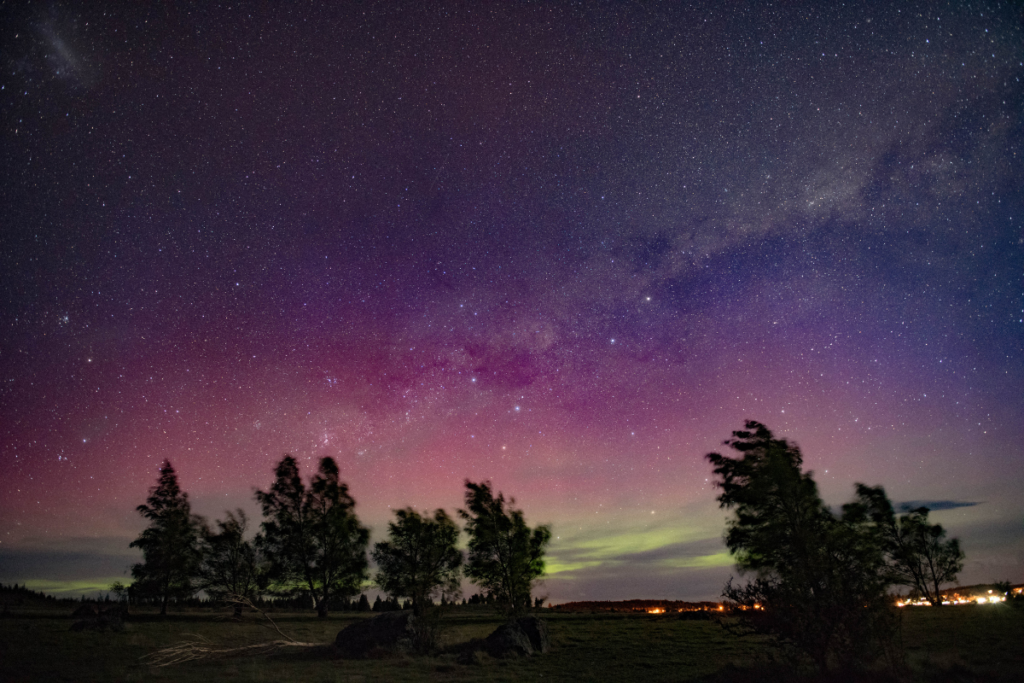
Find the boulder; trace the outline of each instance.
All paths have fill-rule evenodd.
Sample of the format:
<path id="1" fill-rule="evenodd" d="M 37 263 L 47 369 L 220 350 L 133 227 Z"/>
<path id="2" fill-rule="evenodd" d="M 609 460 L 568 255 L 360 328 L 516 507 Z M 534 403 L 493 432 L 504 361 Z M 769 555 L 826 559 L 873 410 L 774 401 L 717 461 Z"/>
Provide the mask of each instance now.
<path id="1" fill-rule="evenodd" d="M 85 605 L 76 610 L 72 616 L 83 617 L 72 625 L 70 630 L 74 631 L 93 630 L 102 632 L 108 630 L 119 632 L 124 630 L 124 618 L 126 610 L 116 605 L 103 608 L 96 606 Z"/>
<path id="2" fill-rule="evenodd" d="M 480 639 L 475 639 L 457 651 L 456 661 L 460 664 L 465 665 L 480 665 L 484 663 L 484 641 Z"/>
<path id="3" fill-rule="evenodd" d="M 485 642 L 486 650 L 492 657 L 503 658 L 534 655 L 547 652 L 550 648 L 550 639 L 548 634 L 546 622 L 533 615 L 513 619 L 501 626 L 486 638 Z"/>
<path id="4" fill-rule="evenodd" d="M 547 622 L 535 616 L 527 616 L 519 619 L 517 622 L 522 630 L 526 633 L 536 654 L 547 653 L 550 649 L 550 638 L 547 626 Z"/>
<path id="5" fill-rule="evenodd" d="M 373 618 L 360 620 L 341 630 L 336 636 L 335 649 L 342 658 L 354 659 L 378 656 L 381 652 L 399 654 L 411 652 L 415 645 L 416 617 L 409 611 L 384 612 Z"/>
<path id="6" fill-rule="evenodd" d="M 107 616 L 105 614 L 93 619 L 85 619 L 75 622 L 70 628 L 71 631 L 75 631 L 92 630 L 102 632 L 108 630 L 119 632 L 124 630 L 124 625 L 122 620 L 117 615 Z"/>
<path id="7" fill-rule="evenodd" d="M 91 618 L 94 619 L 98 617 L 100 613 L 100 609 L 98 605 L 91 603 L 84 603 L 77 608 L 70 616 L 85 619 Z"/>

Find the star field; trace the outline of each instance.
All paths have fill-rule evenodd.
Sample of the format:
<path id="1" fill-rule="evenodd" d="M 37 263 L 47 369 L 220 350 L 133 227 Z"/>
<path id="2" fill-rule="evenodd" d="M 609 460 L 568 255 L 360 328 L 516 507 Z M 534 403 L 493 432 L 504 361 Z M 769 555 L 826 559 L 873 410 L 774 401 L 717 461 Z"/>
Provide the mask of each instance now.
<path id="1" fill-rule="evenodd" d="M 1024 427 L 1024 198 L 1021 193 L 1024 40 L 1019 9 L 1001 2 L 754 6 L 486 3 L 163 7 L 8 6 L 0 10 L 0 68 L 3 333 L 0 342 L 0 579 L 55 591 L 105 588 L 134 560 L 127 546 L 144 524 L 135 511 L 169 457 L 196 510 L 212 519 L 241 504 L 257 516 L 251 490 L 269 485 L 274 463 L 290 452 L 311 472 L 318 457 L 336 457 L 362 517 L 379 540 L 394 507 L 459 507 L 464 479 L 488 479 L 522 506 L 530 523 L 551 523 L 549 599 L 715 598 L 732 570 L 704 457 L 749 417 L 798 442 L 829 504 L 846 502 L 856 481 L 884 485 L 894 501 L 932 501 L 935 517 L 967 550 L 963 583 L 1019 578 L 1024 555 Z"/>

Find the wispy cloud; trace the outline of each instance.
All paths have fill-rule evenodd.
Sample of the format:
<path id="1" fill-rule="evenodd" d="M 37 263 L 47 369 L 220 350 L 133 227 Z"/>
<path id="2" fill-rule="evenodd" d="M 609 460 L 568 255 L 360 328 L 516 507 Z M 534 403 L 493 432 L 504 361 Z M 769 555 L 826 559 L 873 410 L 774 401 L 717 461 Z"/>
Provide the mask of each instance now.
<path id="1" fill-rule="evenodd" d="M 923 507 L 927 508 L 931 511 L 947 510 L 965 507 L 970 507 L 980 505 L 980 502 L 943 500 L 914 500 L 897 503 L 895 507 L 899 510 L 906 512 L 912 510 Z"/>

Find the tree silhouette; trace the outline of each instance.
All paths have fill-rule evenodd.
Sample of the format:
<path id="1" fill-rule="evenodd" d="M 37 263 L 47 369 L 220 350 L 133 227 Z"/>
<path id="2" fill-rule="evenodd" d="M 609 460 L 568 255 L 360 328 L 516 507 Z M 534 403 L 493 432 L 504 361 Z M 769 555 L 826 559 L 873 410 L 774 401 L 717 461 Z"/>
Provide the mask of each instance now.
<path id="1" fill-rule="evenodd" d="M 203 535 L 203 559 L 200 575 L 200 586 L 214 600 L 237 597 L 255 600 L 267 589 L 269 565 L 261 549 L 252 541 L 245 539 L 248 522 L 247 517 L 241 508 L 234 512 L 226 511 L 226 520 L 217 520 L 217 532 L 205 527 Z M 234 610 L 236 618 L 242 614 L 242 605 L 236 601 Z"/>
<path id="2" fill-rule="evenodd" d="M 885 554 L 876 529 L 864 515 L 863 505 L 847 505 L 842 516 L 836 516 L 823 504 L 811 474 L 802 472 L 802 456 L 797 446 L 783 439 L 776 439 L 764 425 L 750 420 L 725 443 L 742 456 L 734 459 L 715 453 L 708 454 L 722 492 L 718 499 L 721 507 L 731 509 L 735 515 L 728 523 L 725 540 L 741 573 L 754 573 L 754 579 L 744 586 L 726 585 L 724 596 L 746 609 L 747 622 L 756 630 L 773 636 L 776 643 L 810 657 L 823 673 L 838 667 L 846 668 L 872 661 L 894 642 L 896 622 L 887 606 L 887 589 L 891 582 Z"/>
<path id="3" fill-rule="evenodd" d="M 393 598 L 411 597 L 414 614 L 422 616 L 426 607 L 431 604 L 435 594 L 440 594 L 442 598 L 458 593 L 460 569 L 464 558 L 456 546 L 460 530 L 443 509 L 437 509 L 432 518 L 422 516 L 411 508 L 395 511 L 396 521 L 389 523 L 389 540 L 375 544 L 372 555 L 379 568 L 376 578 L 378 585 Z"/>
<path id="4" fill-rule="evenodd" d="M 287 454 L 275 468 L 275 480 L 269 492 L 257 491 L 255 496 L 262 507 L 264 518 L 260 540 L 271 560 L 271 576 L 273 587 L 280 593 L 308 592 L 320 618 L 328 615 L 328 602 L 333 598 L 347 598 L 356 594 L 367 576 L 366 548 L 369 540 L 369 531 L 360 524 L 354 512 L 355 503 L 348 492 L 347 485 L 340 481 L 338 467 L 332 458 L 323 458 L 307 489 L 300 478 L 297 460 Z"/>
<path id="5" fill-rule="evenodd" d="M 466 522 L 466 530 L 469 536 L 468 555 L 465 571 L 466 576 L 482 587 L 504 612 L 514 615 L 526 613 L 530 608 L 532 583 L 544 573 L 544 552 L 552 534 L 548 526 L 538 526 L 531 530 L 526 524 L 521 510 L 511 509 L 505 510 L 505 497 L 500 493 L 494 498 L 489 482 L 476 484 L 466 480 L 465 509 L 460 509 L 459 514 Z M 515 503 L 514 499 L 508 500 L 510 506 Z"/>
<path id="6" fill-rule="evenodd" d="M 180 490 L 175 472 L 169 461 L 165 460 L 160 469 L 158 484 L 150 489 L 146 504 L 137 507 L 137 511 L 150 521 L 150 525 L 129 545 L 143 551 L 143 562 L 131 566 L 134 592 L 141 597 L 152 597 L 160 600 L 160 615 L 166 615 L 168 599 L 190 597 L 196 590 L 195 580 L 198 576 L 202 557 L 200 543 L 204 523 L 201 517 L 192 514 L 186 493 Z"/>
<path id="7" fill-rule="evenodd" d="M 955 581 L 963 566 L 964 554 L 960 547 L 958 539 L 945 540 L 946 533 L 941 525 L 928 523 L 928 507 L 919 507 L 897 517 L 883 487 L 869 487 L 858 483 L 857 493 L 871 519 L 878 527 L 889 561 L 893 582 L 915 588 L 933 606 L 942 606 L 941 584 Z"/>

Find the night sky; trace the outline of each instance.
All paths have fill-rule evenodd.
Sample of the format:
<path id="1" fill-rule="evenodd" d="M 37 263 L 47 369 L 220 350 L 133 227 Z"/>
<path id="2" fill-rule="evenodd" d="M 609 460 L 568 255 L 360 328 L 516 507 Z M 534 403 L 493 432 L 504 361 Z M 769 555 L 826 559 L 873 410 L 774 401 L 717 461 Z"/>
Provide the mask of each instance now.
<path id="1" fill-rule="evenodd" d="M 893 502 L 924 502 L 968 553 L 961 583 L 1024 579 L 1024 87 L 1024 17 L 1015 3 L 745 3 L 511 2 L 247 3 L 186 9 L 176 3 L 14 3 L 0 7 L 0 215 L 2 311 L 0 415 L 0 580 L 49 591 L 96 591 L 125 576 L 143 520 L 136 512 L 169 457 L 196 511 L 212 519 L 242 505 L 259 521 L 252 489 L 269 487 L 275 462 L 292 452 L 310 475 L 319 457 L 333 456 L 376 542 L 395 508 L 459 508 L 465 479 L 492 481 L 536 522 L 553 526 L 548 578 L 538 592 L 552 601 L 643 598 L 715 599 L 732 570 L 706 455 L 750 418 L 799 443 L 828 504 L 847 502 L 857 481 L 885 486 Z"/>

